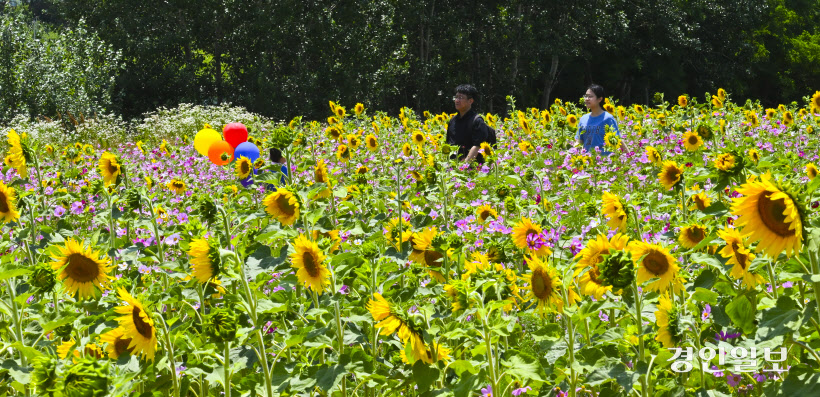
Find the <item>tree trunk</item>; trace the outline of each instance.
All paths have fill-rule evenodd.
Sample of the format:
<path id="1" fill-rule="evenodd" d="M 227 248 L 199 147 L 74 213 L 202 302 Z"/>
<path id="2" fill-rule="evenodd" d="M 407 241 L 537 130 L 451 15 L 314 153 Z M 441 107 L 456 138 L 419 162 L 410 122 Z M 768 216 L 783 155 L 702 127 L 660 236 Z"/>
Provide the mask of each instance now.
<path id="1" fill-rule="evenodd" d="M 548 109 L 550 104 L 551 98 L 551 92 L 555 86 L 557 77 L 559 62 L 559 58 L 557 55 L 553 55 L 551 61 L 551 65 L 549 74 L 546 80 L 542 105 L 542 109 Z"/>

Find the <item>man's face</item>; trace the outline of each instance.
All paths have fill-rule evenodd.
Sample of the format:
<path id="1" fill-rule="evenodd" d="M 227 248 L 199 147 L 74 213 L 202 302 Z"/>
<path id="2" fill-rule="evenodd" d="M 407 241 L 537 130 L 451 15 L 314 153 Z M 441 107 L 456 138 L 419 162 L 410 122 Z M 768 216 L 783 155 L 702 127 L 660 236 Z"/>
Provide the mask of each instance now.
<path id="1" fill-rule="evenodd" d="M 461 93 L 457 93 L 453 98 L 456 110 L 460 113 L 468 111 L 471 107 L 471 106 L 474 101 L 471 97 L 470 99 L 466 94 Z"/>

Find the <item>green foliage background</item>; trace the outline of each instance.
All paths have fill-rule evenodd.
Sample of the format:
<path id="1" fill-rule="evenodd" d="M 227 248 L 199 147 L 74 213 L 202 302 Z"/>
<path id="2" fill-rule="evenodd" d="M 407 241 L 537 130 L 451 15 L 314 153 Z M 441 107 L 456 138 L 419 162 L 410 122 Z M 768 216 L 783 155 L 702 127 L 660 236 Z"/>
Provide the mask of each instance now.
<path id="1" fill-rule="evenodd" d="M 3 31 L 0 43 L 0 120 L 7 120 L 17 113 L 54 117 L 57 112 L 111 110 L 126 118 L 185 102 L 207 105 L 229 102 L 268 117 L 285 120 L 299 114 L 314 118 L 324 116 L 328 100 L 365 104 L 369 109 L 396 112 L 400 106 L 451 111 L 451 89 L 460 82 L 474 83 L 484 95 L 480 107 L 484 112 L 505 112 L 505 96 L 514 95 L 523 105 L 545 108 L 554 98 L 575 99 L 589 82 L 599 83 L 624 104 L 651 102 L 654 91 L 668 96 L 727 88 L 736 99 L 757 98 L 766 106 L 791 102 L 820 87 L 820 6 L 820 2 L 809 0 L 669 0 L 647 1 L 616 0 L 543 2 L 535 0 L 510 0 L 445 2 L 440 0 L 399 1 L 241 0 L 175 0 L 156 2 L 125 0 L 17 0 L 0 2 Z"/>

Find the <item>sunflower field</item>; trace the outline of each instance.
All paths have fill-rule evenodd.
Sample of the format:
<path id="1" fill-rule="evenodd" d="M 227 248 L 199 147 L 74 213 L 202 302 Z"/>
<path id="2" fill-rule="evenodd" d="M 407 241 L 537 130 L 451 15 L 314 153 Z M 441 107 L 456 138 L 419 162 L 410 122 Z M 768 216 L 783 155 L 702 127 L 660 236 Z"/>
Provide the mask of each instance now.
<path id="1" fill-rule="evenodd" d="M 657 94 L 653 106 L 623 106 L 607 100 L 605 107 L 619 121 L 620 133 L 605 136 L 611 156 L 587 153 L 573 144 L 581 103 L 556 101 L 549 109 L 518 109 L 509 97 L 508 117 L 486 114 L 484 120 L 498 131 L 498 146 L 481 145 L 485 164 L 462 164 L 449 158 L 454 149 L 443 142 L 450 115 L 402 109 L 399 115 L 369 114 L 364 104 L 330 104 L 327 120 L 278 122 L 248 117 L 249 143 L 282 150 L 286 175 L 264 155 L 255 162 L 243 157 L 220 167 L 194 149 L 197 131 L 229 121 L 203 119 L 130 141 L 101 146 L 95 141 L 59 142 L 33 130 L 2 128 L 7 145 L 0 190 L 0 286 L 0 395 L 33 396 L 512 396 L 814 396 L 820 388 L 820 179 L 817 174 L 820 122 L 820 92 L 791 104 L 767 109 L 752 101 L 736 105 L 723 89 L 700 98 L 681 95 L 672 104 Z"/>

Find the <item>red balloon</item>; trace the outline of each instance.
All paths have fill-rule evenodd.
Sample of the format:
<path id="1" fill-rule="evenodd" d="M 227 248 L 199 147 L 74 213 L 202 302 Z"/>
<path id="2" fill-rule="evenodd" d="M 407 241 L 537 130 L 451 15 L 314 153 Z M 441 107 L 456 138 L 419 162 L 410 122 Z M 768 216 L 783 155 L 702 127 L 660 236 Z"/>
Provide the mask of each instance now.
<path id="1" fill-rule="evenodd" d="M 225 140 L 231 147 L 235 148 L 241 143 L 246 142 L 248 137 L 248 133 L 247 129 L 244 124 L 240 123 L 228 123 L 223 129 L 223 135 Z"/>
<path id="2" fill-rule="evenodd" d="M 234 149 L 227 141 L 220 140 L 212 143 L 208 150 L 208 156 L 210 160 L 215 164 L 221 166 L 227 164 L 233 160 L 234 156 Z"/>

